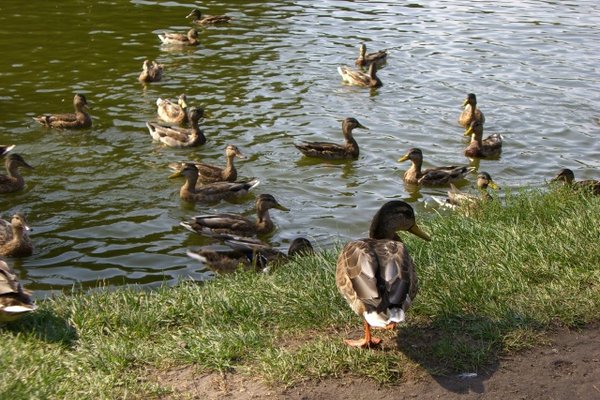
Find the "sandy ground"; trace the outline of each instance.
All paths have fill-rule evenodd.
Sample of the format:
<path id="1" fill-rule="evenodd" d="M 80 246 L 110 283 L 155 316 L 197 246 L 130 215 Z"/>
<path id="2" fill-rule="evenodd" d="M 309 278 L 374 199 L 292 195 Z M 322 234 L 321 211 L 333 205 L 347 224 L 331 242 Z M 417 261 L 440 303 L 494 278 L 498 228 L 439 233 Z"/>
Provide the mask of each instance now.
<path id="1" fill-rule="evenodd" d="M 306 382 L 292 388 L 270 387 L 259 381 L 234 374 L 220 375 L 216 374 L 196 375 L 191 367 L 158 373 L 158 380 L 162 385 L 173 388 L 175 393 L 164 399 L 201 399 L 205 400 L 222 399 L 239 400 L 243 399 L 296 400 L 375 399 L 379 400 L 414 399 L 554 399 L 576 400 L 600 399 L 600 322 L 579 331 L 562 330 L 550 336 L 549 345 L 504 358 L 494 365 L 489 366 L 477 376 L 454 376 L 438 377 L 425 374 L 416 380 L 404 382 L 396 386 L 381 386 L 373 381 L 349 377 Z"/>

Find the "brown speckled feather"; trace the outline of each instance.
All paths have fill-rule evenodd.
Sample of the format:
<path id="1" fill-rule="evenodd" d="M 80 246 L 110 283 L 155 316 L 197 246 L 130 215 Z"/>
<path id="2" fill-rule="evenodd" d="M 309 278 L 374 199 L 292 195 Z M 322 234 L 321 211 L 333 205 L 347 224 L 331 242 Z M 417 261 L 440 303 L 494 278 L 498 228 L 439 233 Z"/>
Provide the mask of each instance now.
<path id="1" fill-rule="evenodd" d="M 338 287 L 355 312 L 360 315 L 365 311 L 383 312 L 391 305 L 402 306 L 408 294 L 409 301 L 413 301 L 418 291 L 418 282 L 413 261 L 402 243 L 397 241 L 384 239 L 362 239 L 350 242 L 345 246 L 338 258 L 336 273 L 336 280 Z"/>

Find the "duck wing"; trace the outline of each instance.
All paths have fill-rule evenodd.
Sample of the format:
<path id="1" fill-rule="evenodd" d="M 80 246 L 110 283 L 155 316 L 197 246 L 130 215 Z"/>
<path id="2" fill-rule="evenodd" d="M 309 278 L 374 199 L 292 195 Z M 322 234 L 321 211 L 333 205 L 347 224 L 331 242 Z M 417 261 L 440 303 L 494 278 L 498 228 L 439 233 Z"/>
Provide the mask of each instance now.
<path id="1" fill-rule="evenodd" d="M 350 304 L 354 311 L 363 316 L 371 326 L 378 326 L 383 327 L 392 322 L 401 322 L 404 318 L 404 314 L 417 294 L 418 288 L 418 282 L 413 262 L 402 242 L 391 240 L 362 239 L 347 243 L 338 258 L 336 270 L 336 283 L 341 293 Z"/>

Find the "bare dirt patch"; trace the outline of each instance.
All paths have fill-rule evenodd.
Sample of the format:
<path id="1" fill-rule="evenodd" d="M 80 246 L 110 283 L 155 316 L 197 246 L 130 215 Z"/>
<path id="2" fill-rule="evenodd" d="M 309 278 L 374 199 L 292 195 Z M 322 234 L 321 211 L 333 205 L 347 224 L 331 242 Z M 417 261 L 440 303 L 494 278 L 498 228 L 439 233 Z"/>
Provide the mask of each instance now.
<path id="1" fill-rule="evenodd" d="M 205 400 L 222 399 L 240 400 L 245 399 L 266 399 L 273 400 L 290 399 L 307 400 L 368 399 L 388 400 L 407 399 L 562 399 L 595 400 L 600 399 L 600 322 L 577 331 L 562 329 L 549 336 L 549 345 L 537 348 L 501 359 L 498 363 L 487 367 L 476 375 L 432 376 L 427 373 L 407 379 L 395 386 L 382 386 L 371 380 L 349 377 L 327 379 L 320 381 L 308 381 L 291 388 L 268 386 L 259 380 L 236 374 L 195 374 L 193 367 L 154 372 L 151 378 L 174 392 L 163 399 L 201 399 Z"/>

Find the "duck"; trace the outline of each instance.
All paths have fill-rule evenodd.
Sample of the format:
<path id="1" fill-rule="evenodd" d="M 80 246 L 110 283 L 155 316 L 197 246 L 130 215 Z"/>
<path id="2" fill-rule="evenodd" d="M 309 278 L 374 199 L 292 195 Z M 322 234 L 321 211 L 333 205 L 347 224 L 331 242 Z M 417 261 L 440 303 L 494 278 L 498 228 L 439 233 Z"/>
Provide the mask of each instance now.
<path id="1" fill-rule="evenodd" d="M 86 111 L 88 108 L 87 98 L 81 94 L 75 94 L 73 102 L 75 113 L 55 114 L 49 114 L 33 117 L 34 120 L 40 124 L 47 127 L 61 129 L 73 129 L 88 128 L 92 126 L 92 120 L 90 116 Z"/>
<path id="2" fill-rule="evenodd" d="M 203 109 L 194 107 L 188 109 L 188 118 L 190 122 L 191 128 L 183 128 L 175 126 L 166 126 L 151 122 L 146 122 L 146 125 L 153 139 L 170 147 L 181 148 L 197 146 L 202 145 L 206 143 L 206 138 L 198 125 L 199 120 L 203 115 Z"/>
<path id="3" fill-rule="evenodd" d="M 226 165 L 225 167 L 221 167 L 204 163 L 194 163 L 199 172 L 198 180 L 202 183 L 225 182 L 235 182 L 238 176 L 237 170 L 234 164 L 234 158 L 246 159 L 247 157 L 243 155 L 237 146 L 232 144 L 228 144 L 225 149 Z"/>
<path id="4" fill-rule="evenodd" d="M 29 292 L 25 290 L 17 279 L 16 275 L 6 262 L 0 260 L 0 322 L 12 322 L 36 310 L 37 307 Z"/>
<path id="5" fill-rule="evenodd" d="M 0 145 L 0 157 L 2 157 L 15 148 L 15 145 Z"/>
<path id="6" fill-rule="evenodd" d="M 203 25 L 210 25 L 224 23 L 229 23 L 232 19 L 232 17 L 224 15 L 202 15 L 201 9 L 193 9 L 185 18 L 193 18 L 192 22 L 196 24 Z"/>
<path id="7" fill-rule="evenodd" d="M 337 259 L 336 268 L 336 286 L 353 311 L 363 318 L 364 338 L 356 340 L 345 339 L 345 344 L 354 347 L 370 347 L 380 344 L 382 339 L 371 336 L 371 327 L 390 329 L 394 329 L 396 324 L 405 320 L 405 314 L 418 293 L 418 280 L 414 263 L 397 232 L 401 230 L 410 232 L 423 240 L 430 241 L 431 237 L 417 225 L 414 210 L 408 203 L 398 200 L 386 202 L 377 212 L 372 219 L 369 231 L 369 237 L 351 241 L 345 244 Z"/>
<path id="8" fill-rule="evenodd" d="M 467 146 L 464 152 L 465 156 L 472 158 L 491 158 L 498 157 L 502 151 L 503 137 L 498 133 L 490 135 L 485 139 L 483 139 L 483 123 L 476 119 L 471 121 L 470 125 L 463 135 L 467 136 L 471 136 L 470 144 Z"/>
<path id="9" fill-rule="evenodd" d="M 553 182 L 560 182 L 578 189 L 588 191 L 595 195 L 600 195 L 600 180 L 596 180 L 590 179 L 587 180 L 575 181 L 574 173 L 571 169 L 565 168 L 559 171 L 551 180 Z"/>
<path id="10" fill-rule="evenodd" d="M 450 183 L 464 179 L 467 174 L 475 169 L 474 167 L 464 166 L 449 166 L 429 168 L 422 171 L 423 155 L 421 149 L 417 148 L 412 148 L 397 161 L 403 162 L 409 159 L 412 163 L 411 167 L 404 173 L 404 182 L 410 184 L 427 185 L 431 186 L 446 185 Z"/>
<path id="11" fill-rule="evenodd" d="M 156 61 L 145 60 L 142 67 L 143 68 L 138 78 L 139 81 L 144 83 L 151 82 L 157 82 L 162 79 L 163 71 L 163 65 L 155 62 Z"/>
<path id="12" fill-rule="evenodd" d="M 180 190 L 180 198 L 185 201 L 192 202 L 214 202 L 226 199 L 231 199 L 243 196 L 256 187 L 261 182 L 255 179 L 245 182 L 215 182 L 196 186 L 198 179 L 198 170 L 193 163 L 186 163 L 182 169 L 170 175 L 170 178 L 183 176 L 187 179 Z"/>
<path id="13" fill-rule="evenodd" d="M 231 237 L 224 242 L 229 247 L 226 249 L 218 249 L 210 246 L 206 246 L 194 251 L 189 250 L 185 253 L 190 257 L 207 265 L 213 270 L 220 273 L 229 273 L 234 272 L 240 268 L 259 270 L 263 272 L 268 272 L 271 265 L 283 263 L 287 261 L 292 257 L 298 255 L 305 255 L 315 253 L 310 240 L 300 237 L 295 239 L 290 243 L 287 255 L 258 239 L 243 237 Z"/>
<path id="14" fill-rule="evenodd" d="M 353 137 L 352 132 L 354 128 L 369 129 L 364 126 L 355 118 L 346 118 L 342 123 L 342 130 L 345 140 L 345 144 L 340 144 L 325 142 L 306 142 L 293 145 L 302 152 L 305 156 L 327 159 L 357 159 L 359 155 L 359 148 L 357 143 Z"/>
<path id="15" fill-rule="evenodd" d="M 378 68 L 376 63 L 371 63 L 368 68 L 368 72 L 367 73 L 360 71 L 351 69 L 350 67 L 344 66 L 339 66 L 338 71 L 342 78 L 344 82 L 353 85 L 371 88 L 378 88 L 383 86 L 381 80 L 377 77 L 376 73 Z"/>
<path id="16" fill-rule="evenodd" d="M 245 236 L 253 236 L 267 234 L 271 233 L 276 227 L 270 217 L 269 212 L 270 209 L 277 209 L 283 211 L 289 211 L 289 209 L 280 204 L 271 194 L 262 194 L 256 197 L 256 207 L 257 217 L 255 221 L 238 214 L 212 214 L 196 216 L 192 218 L 190 222 L 181 222 L 180 224 L 187 229 L 201 234 L 208 235 L 222 234 L 224 233 Z"/>
<path id="17" fill-rule="evenodd" d="M 476 185 L 479 192 L 478 194 L 473 194 L 464 192 L 457 188 L 454 184 L 450 183 L 450 189 L 448 192 L 448 197 L 442 201 L 435 197 L 434 200 L 438 201 L 441 205 L 452 208 L 461 207 L 471 207 L 480 203 L 483 201 L 489 201 L 494 198 L 489 194 L 488 189 L 500 190 L 500 188 L 493 180 L 490 174 L 481 170 L 477 175 Z"/>
<path id="18" fill-rule="evenodd" d="M 478 107 L 477 109 L 477 101 L 475 93 L 469 93 L 463 103 L 464 108 L 458 119 L 458 123 L 465 128 L 469 127 L 471 122 L 475 119 L 479 121 L 483 124 L 485 123 L 485 119 L 484 115 Z"/>
<path id="19" fill-rule="evenodd" d="M 162 43 L 167 45 L 186 46 L 195 46 L 199 45 L 198 34 L 195 28 L 191 28 L 186 34 L 178 33 L 166 33 L 157 34 Z"/>
<path id="20" fill-rule="evenodd" d="M 177 103 L 172 102 L 171 100 L 159 98 L 156 100 L 157 110 L 158 116 L 164 121 L 168 123 L 177 124 L 182 124 L 188 121 L 187 102 L 187 98 L 185 94 L 178 95 Z"/>
<path id="21" fill-rule="evenodd" d="M 12 217 L 10 221 L 0 219 L 0 255 L 7 257 L 19 257 L 30 256 L 33 252 L 33 245 L 27 233 L 30 229 L 27 223 L 25 216 L 19 213 L 15 213 Z"/>
<path id="22" fill-rule="evenodd" d="M 360 68 L 367 68 L 370 64 L 375 63 L 379 69 L 386 64 L 388 55 L 387 50 L 380 50 L 376 52 L 367 54 L 367 49 L 365 43 L 359 45 L 359 56 L 355 61 L 355 65 Z"/>
<path id="23" fill-rule="evenodd" d="M 19 168 L 24 167 L 24 168 L 33 169 L 33 167 L 25 161 L 21 155 L 14 153 L 10 153 L 5 159 L 5 167 L 7 171 L 7 175 L 0 175 L 0 194 L 15 192 L 23 189 L 25 184 L 24 179 L 20 173 Z"/>

